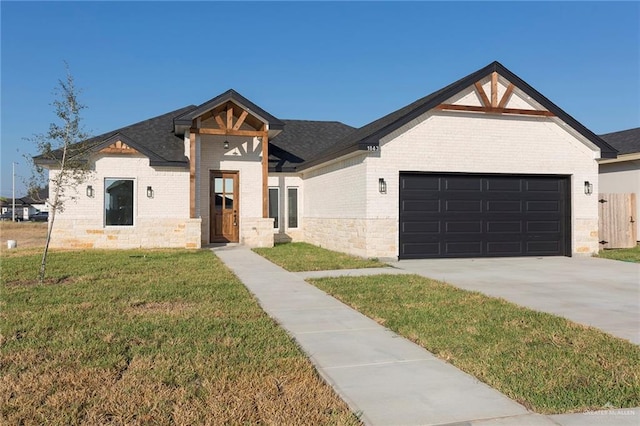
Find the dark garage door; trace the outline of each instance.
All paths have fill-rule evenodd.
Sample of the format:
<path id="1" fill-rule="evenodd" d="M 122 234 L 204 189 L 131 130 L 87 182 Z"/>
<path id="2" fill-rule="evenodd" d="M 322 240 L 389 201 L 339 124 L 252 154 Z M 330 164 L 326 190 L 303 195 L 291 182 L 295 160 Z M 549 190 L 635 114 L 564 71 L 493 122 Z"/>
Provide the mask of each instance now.
<path id="1" fill-rule="evenodd" d="M 400 258 L 436 258 L 568 255 L 570 245 L 569 178 L 564 176 L 523 176 L 501 175 L 437 174 L 400 173 Z"/>

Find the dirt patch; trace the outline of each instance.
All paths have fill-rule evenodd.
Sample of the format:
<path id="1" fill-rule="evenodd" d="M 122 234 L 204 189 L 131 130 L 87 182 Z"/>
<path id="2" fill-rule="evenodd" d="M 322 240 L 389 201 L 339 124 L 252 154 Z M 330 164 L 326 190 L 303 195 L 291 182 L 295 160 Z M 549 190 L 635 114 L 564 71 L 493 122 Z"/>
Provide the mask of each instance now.
<path id="1" fill-rule="evenodd" d="M 58 285 L 71 284 L 77 281 L 74 277 L 65 276 L 63 277 L 57 277 L 45 278 L 43 285 Z M 16 287 L 21 286 L 26 287 L 33 286 L 41 284 L 38 278 L 26 280 L 6 281 L 5 284 L 8 287 Z"/>
<path id="2" fill-rule="evenodd" d="M 31 222 L 22 222 L 0 221 L 0 240 L 2 253 L 3 252 L 7 251 L 7 240 L 13 240 L 17 241 L 17 249 L 12 249 L 11 251 L 29 248 L 37 248 L 44 247 L 46 237 L 47 227 L 47 222 L 39 222 L 35 223 Z"/>

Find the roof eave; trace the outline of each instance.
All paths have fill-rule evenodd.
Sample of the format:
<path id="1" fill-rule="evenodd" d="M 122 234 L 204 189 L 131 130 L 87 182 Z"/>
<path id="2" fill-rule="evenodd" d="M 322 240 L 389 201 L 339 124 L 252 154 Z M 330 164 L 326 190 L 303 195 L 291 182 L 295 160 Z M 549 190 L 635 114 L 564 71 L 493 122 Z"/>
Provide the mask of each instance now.
<path id="1" fill-rule="evenodd" d="M 189 167 L 189 162 L 185 160 L 186 161 L 170 161 L 162 159 L 163 160 L 151 160 L 151 158 L 149 163 L 151 167 L 174 167 L 185 168 Z"/>

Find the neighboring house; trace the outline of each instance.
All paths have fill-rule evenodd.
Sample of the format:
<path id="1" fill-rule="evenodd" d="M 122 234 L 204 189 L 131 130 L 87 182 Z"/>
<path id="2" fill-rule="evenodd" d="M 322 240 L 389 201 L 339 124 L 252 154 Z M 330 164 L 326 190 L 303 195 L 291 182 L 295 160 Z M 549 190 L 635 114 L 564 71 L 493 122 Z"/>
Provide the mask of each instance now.
<path id="1" fill-rule="evenodd" d="M 24 202 L 29 204 L 35 211 L 31 214 L 42 211 L 47 211 L 48 213 L 50 207 L 48 203 L 48 186 L 38 190 L 37 193 L 21 198 Z"/>
<path id="2" fill-rule="evenodd" d="M 628 130 L 605 134 L 600 136 L 604 140 L 618 151 L 617 158 L 605 159 L 599 160 L 599 167 L 600 193 L 636 193 L 636 214 L 640 213 L 640 127 Z"/>
<path id="3" fill-rule="evenodd" d="M 38 207 L 42 207 L 31 197 L 27 196 L 25 197 L 15 199 L 15 204 L 16 216 L 21 220 L 28 220 L 30 216 L 42 210 Z M 1 213 L 11 212 L 14 204 L 12 199 L 8 199 L 5 201 L 0 201 L 0 207 Z"/>
<path id="4" fill-rule="evenodd" d="M 456 82 L 356 130 L 339 122 L 280 120 L 232 89 L 198 106 L 191 105 L 84 141 L 85 158 L 94 174 L 83 186 L 69 189 L 78 199 L 57 216 L 52 245 L 68 247 L 197 247 L 218 242 L 238 242 L 251 246 L 270 246 L 278 240 L 303 241 L 365 257 L 396 258 L 569 255 L 598 252 L 598 197 L 587 193 L 585 186 L 598 194 L 598 158 L 615 158 L 617 151 L 496 61 Z M 36 157 L 40 165 L 51 167 L 55 163 Z"/>

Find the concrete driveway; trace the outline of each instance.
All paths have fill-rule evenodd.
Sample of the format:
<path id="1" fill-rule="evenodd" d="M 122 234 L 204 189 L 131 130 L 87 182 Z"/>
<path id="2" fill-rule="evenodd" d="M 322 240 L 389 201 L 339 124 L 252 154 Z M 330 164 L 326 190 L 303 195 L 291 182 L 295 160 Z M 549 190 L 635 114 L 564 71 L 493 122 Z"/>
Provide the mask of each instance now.
<path id="1" fill-rule="evenodd" d="M 595 327 L 616 336 L 640 345 L 640 264 L 586 257 L 548 257 L 536 258 L 521 258 L 403 260 L 393 264 L 397 268 L 452 284 L 460 288 L 477 291 L 492 296 L 503 298 L 519 305 L 565 317 L 575 322 Z"/>

